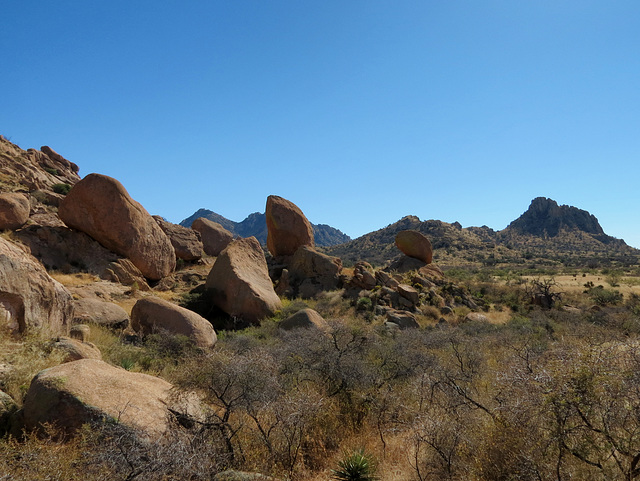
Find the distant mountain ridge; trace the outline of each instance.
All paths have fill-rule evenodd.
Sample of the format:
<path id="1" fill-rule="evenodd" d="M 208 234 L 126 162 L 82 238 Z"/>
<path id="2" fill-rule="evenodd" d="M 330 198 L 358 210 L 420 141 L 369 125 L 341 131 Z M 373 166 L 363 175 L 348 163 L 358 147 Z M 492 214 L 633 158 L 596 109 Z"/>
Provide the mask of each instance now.
<path id="1" fill-rule="evenodd" d="M 421 232 L 429 238 L 434 248 L 434 261 L 446 266 L 467 265 L 483 265 L 536 263 L 530 259 L 542 260 L 543 264 L 562 263 L 566 265 L 607 265 L 614 261 L 622 264 L 637 263 L 640 258 L 640 250 L 628 246 L 624 241 L 605 234 L 596 217 L 586 211 L 566 205 L 559 206 L 555 201 L 539 196 L 532 201 L 527 211 L 501 231 L 495 231 L 487 226 L 462 228 L 457 222 L 451 224 L 437 220 L 421 221 L 417 216 L 408 216 L 382 229 L 364 235 L 347 243 L 326 248 L 327 253 L 341 258 L 347 265 L 363 260 L 380 265 L 398 256 L 399 252 L 394 243 L 396 233 L 402 230 L 411 229 Z"/>
<path id="2" fill-rule="evenodd" d="M 251 214 L 241 222 L 234 222 L 214 212 L 207 209 L 201 208 L 192 215 L 180 222 L 181 226 L 190 227 L 194 220 L 200 217 L 204 217 L 212 221 L 220 224 L 232 233 L 241 237 L 247 237 L 254 236 L 261 244 L 266 244 L 267 234 L 266 218 L 265 214 L 256 212 Z M 312 224 L 314 234 L 314 238 L 316 245 L 325 247 L 340 244 L 351 241 L 351 238 L 337 229 L 325 224 Z"/>

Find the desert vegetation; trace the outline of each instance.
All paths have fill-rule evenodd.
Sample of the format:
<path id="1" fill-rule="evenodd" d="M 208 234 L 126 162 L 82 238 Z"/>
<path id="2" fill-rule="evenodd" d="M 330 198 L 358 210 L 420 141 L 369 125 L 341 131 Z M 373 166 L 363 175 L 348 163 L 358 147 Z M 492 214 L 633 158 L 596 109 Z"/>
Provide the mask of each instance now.
<path id="1" fill-rule="evenodd" d="M 471 293 L 491 320 L 487 322 L 464 321 L 465 308 L 444 317 L 420 317 L 420 329 L 389 329 L 364 302 L 345 299 L 340 291 L 324 293 L 314 300 L 286 299 L 281 310 L 260 325 L 237 331 L 221 331 L 214 351 L 198 350 L 185 338 L 159 333 L 135 342 L 105 328 L 93 328 L 93 339 L 108 362 L 128 369 L 162 376 L 174 383 L 177 393 L 198 392 L 209 405 L 206 417 L 168 432 L 163 442 L 148 443 L 118 425 L 88 426 L 74 439 L 63 439 L 52 425 L 46 435 L 5 436 L 0 443 L 0 471 L 18 479 L 210 479 L 211 474 L 228 468 L 265 473 L 283 479 L 374 479 L 374 472 L 357 477 L 340 477 L 357 454 L 377 467 L 376 478 L 393 480 L 634 479 L 640 474 L 640 297 L 635 291 L 622 294 L 609 284 L 589 286 L 591 277 L 574 276 L 581 290 L 551 278 L 461 270 L 451 272 L 451 279 Z M 38 371 L 60 361 L 44 340 L 35 335 L 18 344 L 3 335 L 2 360 L 20 368 L 4 379 L 1 388 L 20 403 L 30 379 Z M 277 322 L 303 307 L 313 307 L 329 321 L 330 329 L 326 334 L 312 329 L 281 330 Z M 548 295 L 551 302 L 536 306 L 535 295 Z M 617 283 L 634 286 L 632 276 L 619 276 Z M 594 274 L 605 282 L 606 272 Z"/>

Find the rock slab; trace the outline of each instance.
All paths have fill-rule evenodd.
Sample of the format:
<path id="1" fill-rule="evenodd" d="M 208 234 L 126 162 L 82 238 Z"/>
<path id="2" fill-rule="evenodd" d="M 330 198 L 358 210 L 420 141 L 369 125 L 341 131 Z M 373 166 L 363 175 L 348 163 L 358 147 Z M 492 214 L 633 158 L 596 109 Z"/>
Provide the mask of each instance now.
<path id="1" fill-rule="evenodd" d="M 133 329 L 146 335 L 161 329 L 172 333 L 186 336 L 193 341 L 196 346 L 203 348 L 210 348 L 214 346 L 217 340 L 217 336 L 210 322 L 194 312 L 165 300 L 157 297 L 147 297 L 137 301 L 131 312 L 131 324 Z"/>
<path id="2" fill-rule="evenodd" d="M 218 256 L 223 249 L 233 240 L 233 234 L 226 229 L 221 224 L 212 221 L 203 217 L 195 219 L 191 226 L 192 229 L 200 234 L 202 241 L 204 251 L 207 255 L 214 256 Z"/>
<path id="3" fill-rule="evenodd" d="M 166 431 L 170 423 L 169 413 L 171 384 L 159 378 L 144 374 L 131 372 L 110 365 L 102 361 L 93 359 L 83 359 L 44 370 L 37 374 L 32 381 L 23 405 L 25 427 L 29 430 L 37 429 L 44 423 L 54 424 L 66 433 L 73 433 L 86 423 L 116 421 L 130 427 L 140 430 L 151 437 L 157 437 Z"/>
<path id="4" fill-rule="evenodd" d="M 41 264 L 14 244 L 0 237 L 0 322 L 6 325 L 11 329 L 22 332 L 31 327 L 44 329 L 53 334 L 67 334 L 73 311 L 72 299 L 70 293 L 61 284 L 50 277 Z"/>
<path id="5" fill-rule="evenodd" d="M 200 238 L 199 233 L 191 229 L 165 221 L 161 216 L 152 216 L 163 231 L 168 237 L 174 249 L 177 258 L 187 261 L 194 261 L 200 259 L 203 254 L 203 244 Z"/>
<path id="6" fill-rule="evenodd" d="M 314 247 L 314 239 L 312 226 L 302 212 L 296 205 L 282 197 L 271 195 L 267 199 L 265 216 L 268 230 L 267 239 L 267 246 L 269 250 L 274 257 L 283 256 L 291 256 L 302 246 Z"/>
<path id="7" fill-rule="evenodd" d="M 169 239 L 149 213 L 139 203 L 132 199 L 119 181 L 101 174 L 89 174 L 74 186 L 61 203 L 58 214 L 66 225 L 86 233 L 108 249 L 129 259 L 142 273 L 147 279 L 158 280 L 172 273 L 176 264 L 175 252 Z"/>
<path id="8" fill-rule="evenodd" d="M 263 250 L 255 237 L 248 238 L 234 240 L 220 253 L 209 274 L 206 283 L 206 287 L 210 292 L 213 303 L 225 312 L 231 316 L 240 318 L 251 323 L 257 323 L 262 319 L 271 315 L 283 305 L 274 290 L 272 282 L 268 274 L 268 269 Z"/>

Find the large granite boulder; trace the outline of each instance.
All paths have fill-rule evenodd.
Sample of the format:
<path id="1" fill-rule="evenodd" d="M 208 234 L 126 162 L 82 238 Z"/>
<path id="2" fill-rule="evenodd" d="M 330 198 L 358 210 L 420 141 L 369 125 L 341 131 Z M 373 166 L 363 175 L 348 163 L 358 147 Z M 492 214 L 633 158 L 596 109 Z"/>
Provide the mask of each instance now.
<path id="1" fill-rule="evenodd" d="M 220 253 L 209 274 L 206 283 L 206 288 L 210 290 L 213 303 L 231 316 L 239 318 L 252 323 L 257 323 L 262 319 L 271 315 L 283 305 L 274 290 L 272 282 L 268 274 L 268 269 L 263 250 L 255 237 L 234 240 Z"/>
<path id="2" fill-rule="evenodd" d="M 73 311 L 72 300 L 71 296 L 64 286 L 50 277 L 41 264 L 14 244 L 0 237 L 0 322 L 12 329 L 21 332 L 30 327 L 41 328 L 53 334 L 67 334 Z"/>
<path id="3" fill-rule="evenodd" d="M 142 273 L 147 279 L 158 280 L 168 275 L 174 270 L 176 263 L 175 252 L 170 240 L 147 211 L 139 203 L 132 199 L 120 182 L 108 176 L 97 174 L 89 174 L 72 188 L 60 205 L 58 214 L 67 226 L 83 231 L 109 249 L 129 259 Z"/>
<path id="4" fill-rule="evenodd" d="M 30 212 L 30 204 L 28 196 L 18 193 L 2 193 L 0 196 L 0 230 L 8 229 L 13 230 L 20 228 L 27 222 Z"/>
<path id="5" fill-rule="evenodd" d="M 129 321 L 129 315 L 123 308 L 114 303 L 94 298 L 84 298 L 73 301 L 74 307 L 74 311 L 73 324 L 79 324 L 92 323 L 115 329 L 128 327 Z"/>
<path id="6" fill-rule="evenodd" d="M 200 259 L 203 254 L 203 244 L 198 233 L 192 229 L 165 221 L 161 216 L 152 216 L 163 231 L 168 237 L 174 249 L 177 258 L 187 261 L 194 261 Z"/>
<path id="7" fill-rule="evenodd" d="M 210 322 L 194 312 L 157 297 L 146 297 L 137 301 L 131 312 L 131 325 L 134 330 L 143 334 L 150 334 L 159 329 L 175 334 L 183 335 L 191 339 L 196 346 L 203 348 L 211 348 L 216 344 L 217 337 L 213 327 Z"/>
<path id="8" fill-rule="evenodd" d="M 337 289 L 340 285 L 340 274 L 342 270 L 342 262 L 339 258 L 330 256 L 316 251 L 314 248 L 307 246 L 301 246 L 295 253 L 290 263 L 288 271 L 288 282 L 290 287 L 293 291 L 294 295 L 299 295 L 304 298 L 310 298 L 321 292 Z"/>
<path id="9" fill-rule="evenodd" d="M 54 424 L 64 432 L 72 434 L 78 430 L 83 424 L 101 422 L 117 422 L 141 431 L 151 438 L 159 437 L 167 430 L 171 422 L 171 410 L 174 406 L 171 400 L 172 385 L 165 380 L 145 374 L 126 371 L 96 359 L 82 359 L 77 361 L 65 363 L 42 371 L 36 375 L 32 381 L 23 404 L 23 414 L 25 427 L 29 430 L 37 429 L 45 423 Z M 175 407 L 179 413 L 182 408 Z"/>
<path id="10" fill-rule="evenodd" d="M 233 234 L 226 229 L 221 224 L 212 221 L 203 217 L 199 217 L 192 222 L 191 229 L 199 233 L 201 237 L 204 251 L 207 255 L 214 256 L 218 256 L 223 249 L 233 240 Z"/>
<path id="11" fill-rule="evenodd" d="M 397 233 L 395 239 L 396 246 L 407 256 L 418 259 L 427 264 L 432 262 L 433 251 L 429 239 L 420 232 L 413 230 L 405 230 Z"/>
<path id="12" fill-rule="evenodd" d="M 267 239 L 267 246 L 269 250 L 274 257 L 285 256 L 291 256 L 302 246 L 314 247 L 314 239 L 313 230 L 311 224 L 297 206 L 291 202 L 283 198 L 272 195 L 267 198 L 265 215 L 268 230 Z"/>

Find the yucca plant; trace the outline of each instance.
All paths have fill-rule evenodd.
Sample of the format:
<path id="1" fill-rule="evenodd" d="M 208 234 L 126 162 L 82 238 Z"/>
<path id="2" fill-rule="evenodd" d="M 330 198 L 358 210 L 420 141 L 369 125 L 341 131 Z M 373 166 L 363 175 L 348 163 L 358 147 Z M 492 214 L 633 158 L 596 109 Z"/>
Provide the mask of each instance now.
<path id="1" fill-rule="evenodd" d="M 338 462 L 338 469 L 332 470 L 332 479 L 340 481 L 373 481 L 378 479 L 375 475 L 377 466 L 375 460 L 372 455 L 365 453 L 363 449 L 359 449 L 351 454 L 345 456 L 342 460 Z"/>

